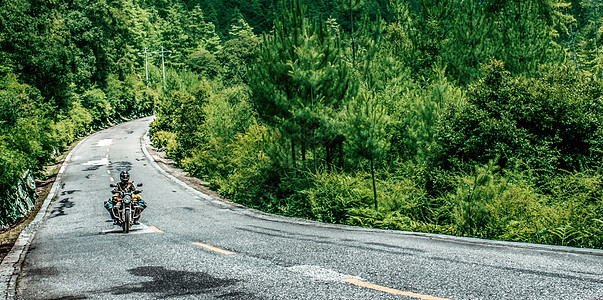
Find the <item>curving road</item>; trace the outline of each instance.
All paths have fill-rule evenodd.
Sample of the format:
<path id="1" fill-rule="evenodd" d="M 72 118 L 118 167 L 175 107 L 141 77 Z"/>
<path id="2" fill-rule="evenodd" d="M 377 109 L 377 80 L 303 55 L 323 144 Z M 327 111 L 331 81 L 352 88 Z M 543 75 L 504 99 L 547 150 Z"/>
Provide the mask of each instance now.
<path id="1" fill-rule="evenodd" d="M 191 190 L 162 173 L 142 150 L 141 141 L 152 118 L 145 118 L 120 125 L 94 134 L 79 144 L 67 165 L 56 198 L 50 205 L 31 243 L 16 282 L 16 298 L 21 299 L 592 299 L 603 298 L 603 251 L 496 242 L 433 235 L 362 229 L 300 221 L 266 215 L 226 204 Z M 121 170 L 131 170 L 132 181 L 145 183 L 143 196 L 149 205 L 135 231 L 124 235 L 109 222 L 103 203 L 110 195 L 108 186 Z"/>

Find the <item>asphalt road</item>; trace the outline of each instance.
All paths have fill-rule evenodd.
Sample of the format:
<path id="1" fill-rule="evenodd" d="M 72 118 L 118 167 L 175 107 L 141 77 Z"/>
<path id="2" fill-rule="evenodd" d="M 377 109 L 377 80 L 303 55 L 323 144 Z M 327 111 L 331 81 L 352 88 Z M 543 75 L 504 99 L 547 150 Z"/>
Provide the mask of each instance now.
<path id="1" fill-rule="evenodd" d="M 152 164 L 141 149 L 141 138 L 147 131 L 151 118 L 144 118 L 96 133 L 85 140 L 75 149 L 63 175 L 62 185 L 31 243 L 16 284 L 17 299 L 413 299 L 495 299 L 603 299 L 603 252 L 578 253 L 568 248 L 542 247 L 523 244 L 501 243 L 428 235 L 420 236 L 394 231 L 366 230 L 340 226 L 330 226 L 269 216 L 210 200 L 169 179 Z M 124 234 L 110 222 L 102 203 L 110 197 L 111 178 L 118 179 L 121 170 L 130 170 L 134 183 L 144 183 L 142 196 L 148 204 L 139 225 L 130 234 Z"/>

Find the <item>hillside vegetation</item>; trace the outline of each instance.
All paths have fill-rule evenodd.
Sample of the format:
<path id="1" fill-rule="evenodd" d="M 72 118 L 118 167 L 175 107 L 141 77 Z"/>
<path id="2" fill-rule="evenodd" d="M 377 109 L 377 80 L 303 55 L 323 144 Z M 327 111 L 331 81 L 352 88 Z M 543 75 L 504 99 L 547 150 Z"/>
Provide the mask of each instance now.
<path id="1" fill-rule="evenodd" d="M 126 118 L 154 113 L 157 117 L 150 128 L 154 145 L 164 149 L 186 171 L 211 183 L 213 188 L 236 202 L 273 213 L 335 223 L 506 240 L 598 248 L 603 248 L 603 195 L 601 191 L 603 147 L 603 88 L 599 50 L 602 21 L 598 1 L 516 0 L 461 1 L 453 0 L 400 0 L 244 1 L 201 0 L 191 1 L 140 0 L 60 1 L 19 0 L 1 3 L 0 16 L 0 114 L 0 174 L 2 225 L 14 220 L 13 188 L 29 168 L 39 177 L 43 166 L 75 140 L 89 131 Z"/>

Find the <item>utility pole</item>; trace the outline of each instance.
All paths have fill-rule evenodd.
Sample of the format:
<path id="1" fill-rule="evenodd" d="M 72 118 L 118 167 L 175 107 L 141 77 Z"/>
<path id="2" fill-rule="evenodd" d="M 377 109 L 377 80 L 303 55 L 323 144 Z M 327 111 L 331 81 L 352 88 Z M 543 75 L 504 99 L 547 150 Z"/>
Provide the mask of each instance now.
<path id="1" fill-rule="evenodd" d="M 146 82 L 147 88 L 149 87 L 149 83 L 148 68 L 148 63 L 147 54 L 151 52 L 147 52 L 147 48 L 145 46 L 144 52 L 138 52 L 139 56 L 140 55 L 144 54 L 145 56 L 145 64 L 146 78 Z"/>
<path id="2" fill-rule="evenodd" d="M 166 83 L 165 66 L 164 53 L 170 53 L 173 51 L 169 50 L 164 50 L 163 46 L 162 46 L 160 51 L 150 51 L 152 52 L 148 52 L 146 47 L 144 52 L 139 52 L 137 53 L 141 55 L 144 54 L 145 56 L 145 67 L 146 71 L 147 89 L 149 84 L 148 75 L 148 65 L 147 54 L 161 54 L 162 56 L 162 66 L 163 78 L 164 88 L 166 88 Z"/>
<path id="3" fill-rule="evenodd" d="M 166 87 L 166 81 L 165 70 L 164 57 L 164 53 L 168 52 L 170 53 L 173 51 L 169 50 L 164 50 L 163 46 L 162 45 L 161 50 L 159 53 L 161 53 L 162 57 L 162 62 L 163 74 L 164 90 Z"/>

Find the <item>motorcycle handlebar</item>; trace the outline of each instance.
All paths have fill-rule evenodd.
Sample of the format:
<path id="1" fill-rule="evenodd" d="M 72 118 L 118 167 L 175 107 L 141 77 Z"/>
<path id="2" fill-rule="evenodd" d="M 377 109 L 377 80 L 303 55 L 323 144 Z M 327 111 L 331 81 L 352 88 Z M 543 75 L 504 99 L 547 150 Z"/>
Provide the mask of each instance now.
<path id="1" fill-rule="evenodd" d="M 113 194 L 117 193 L 122 194 L 126 194 L 125 192 L 116 190 L 112 190 L 111 193 Z M 130 193 L 132 194 L 138 194 L 144 192 L 141 190 L 136 190 L 132 192 Z"/>

